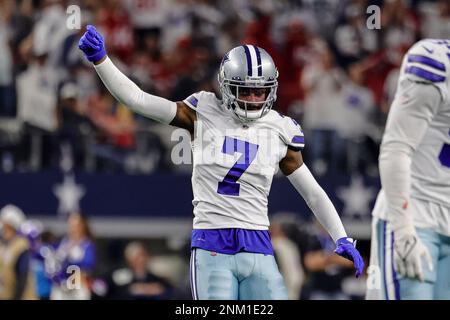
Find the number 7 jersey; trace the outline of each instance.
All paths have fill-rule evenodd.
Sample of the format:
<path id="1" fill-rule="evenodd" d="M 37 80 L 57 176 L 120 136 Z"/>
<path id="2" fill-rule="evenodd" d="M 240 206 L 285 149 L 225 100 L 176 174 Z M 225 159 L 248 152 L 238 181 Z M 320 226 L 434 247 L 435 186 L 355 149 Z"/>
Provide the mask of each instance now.
<path id="1" fill-rule="evenodd" d="M 304 147 L 304 136 L 299 124 L 292 119 L 282 115 L 272 110 L 263 117 L 246 125 L 241 122 L 228 110 L 221 103 L 216 97 L 214 93 L 202 91 L 194 94 L 183 100 L 189 107 L 196 111 L 197 117 L 193 139 L 191 143 L 193 154 L 193 172 L 192 177 L 194 216 L 194 229 L 211 229 L 238 228 L 254 230 L 267 230 L 269 226 L 267 211 L 268 198 L 273 176 L 277 172 L 279 163 L 285 157 L 288 147 L 298 151 Z"/>

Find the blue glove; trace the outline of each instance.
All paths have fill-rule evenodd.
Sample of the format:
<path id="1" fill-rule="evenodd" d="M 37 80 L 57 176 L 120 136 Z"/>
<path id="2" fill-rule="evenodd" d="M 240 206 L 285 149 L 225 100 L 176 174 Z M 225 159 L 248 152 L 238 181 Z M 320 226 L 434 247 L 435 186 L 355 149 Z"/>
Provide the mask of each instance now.
<path id="1" fill-rule="evenodd" d="M 88 60 L 92 62 L 96 62 L 101 60 L 106 54 L 105 44 L 103 36 L 97 31 L 95 27 L 91 25 L 87 25 L 87 30 L 84 35 L 80 38 L 78 46 L 80 50 L 82 50 Z"/>
<path id="2" fill-rule="evenodd" d="M 353 239 L 344 237 L 337 240 L 336 243 L 336 248 L 334 252 L 339 255 L 353 262 L 356 270 L 355 275 L 357 278 L 362 274 L 364 267 L 364 262 L 360 254 L 356 248 L 356 241 L 353 241 Z"/>

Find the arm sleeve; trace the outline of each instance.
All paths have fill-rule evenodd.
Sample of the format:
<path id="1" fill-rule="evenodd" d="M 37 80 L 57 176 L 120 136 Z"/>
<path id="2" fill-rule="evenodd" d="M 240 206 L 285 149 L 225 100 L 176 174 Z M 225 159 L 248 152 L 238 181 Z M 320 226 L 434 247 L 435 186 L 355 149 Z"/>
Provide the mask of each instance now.
<path id="1" fill-rule="evenodd" d="M 429 125 L 439 107 L 442 98 L 437 88 L 431 84 L 419 83 L 406 80 L 404 83 L 400 84 L 398 93 L 392 104 L 387 123 L 380 152 L 379 165 L 381 182 L 387 201 L 389 218 L 395 229 L 406 227 L 412 227 L 412 217 L 407 214 L 407 206 L 409 199 L 411 179 L 411 159 L 413 151 L 416 150 L 426 132 Z"/>
<path id="2" fill-rule="evenodd" d="M 108 56 L 102 63 L 94 66 L 97 73 L 106 87 L 117 100 L 135 112 L 165 124 L 170 124 L 175 117 L 177 109 L 176 103 L 160 97 L 149 94 L 143 91 L 133 82 L 120 71 L 112 62 Z"/>
<path id="3" fill-rule="evenodd" d="M 301 165 L 301 166 L 287 177 L 291 183 L 301 195 L 320 223 L 324 227 L 335 242 L 339 239 L 347 236 L 344 227 L 338 214 L 331 201 L 325 192 L 315 179 L 309 170 L 305 163 Z"/>

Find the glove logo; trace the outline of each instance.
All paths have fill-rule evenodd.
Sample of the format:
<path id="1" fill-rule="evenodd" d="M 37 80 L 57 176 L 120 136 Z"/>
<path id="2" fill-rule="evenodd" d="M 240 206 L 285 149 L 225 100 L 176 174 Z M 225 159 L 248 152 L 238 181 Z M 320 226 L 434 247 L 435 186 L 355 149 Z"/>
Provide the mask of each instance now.
<path id="1" fill-rule="evenodd" d="M 399 248 L 401 244 L 397 245 L 396 246 L 396 250 L 401 259 L 404 260 L 410 255 L 414 248 L 417 242 L 417 241 L 416 237 L 406 239 L 403 243 L 403 247 L 402 250 L 398 250 L 401 248 Z"/>

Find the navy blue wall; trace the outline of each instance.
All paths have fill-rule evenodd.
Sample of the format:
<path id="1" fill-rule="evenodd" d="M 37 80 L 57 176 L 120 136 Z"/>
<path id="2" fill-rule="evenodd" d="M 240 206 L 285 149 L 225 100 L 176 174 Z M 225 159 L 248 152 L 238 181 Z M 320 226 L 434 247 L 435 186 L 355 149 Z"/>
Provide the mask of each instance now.
<path id="1" fill-rule="evenodd" d="M 107 216 L 166 217 L 189 216 L 192 212 L 192 192 L 190 175 L 168 174 L 159 174 L 144 176 L 137 176 L 121 174 L 109 175 L 78 173 L 75 177 L 76 183 L 84 188 L 85 192 L 79 203 L 83 212 L 90 216 Z M 27 214 L 56 215 L 58 208 L 59 202 L 53 190 L 57 185 L 62 183 L 64 176 L 62 172 L 53 172 L 0 174 L 0 207 L 8 203 L 13 203 L 22 208 Z M 309 210 L 303 200 L 284 176 L 274 178 L 269 200 L 269 212 L 289 211 L 309 216 Z M 337 189 L 348 186 L 351 182 L 351 178 L 346 176 L 340 177 L 325 177 L 318 180 L 330 197 L 339 212 L 344 210 L 344 202 L 336 194 Z M 379 188 L 379 180 L 375 178 L 364 178 L 364 186 L 372 190 L 373 196 L 368 207 L 372 208 L 376 192 Z M 369 212 L 361 212 L 361 216 L 367 216 Z"/>

